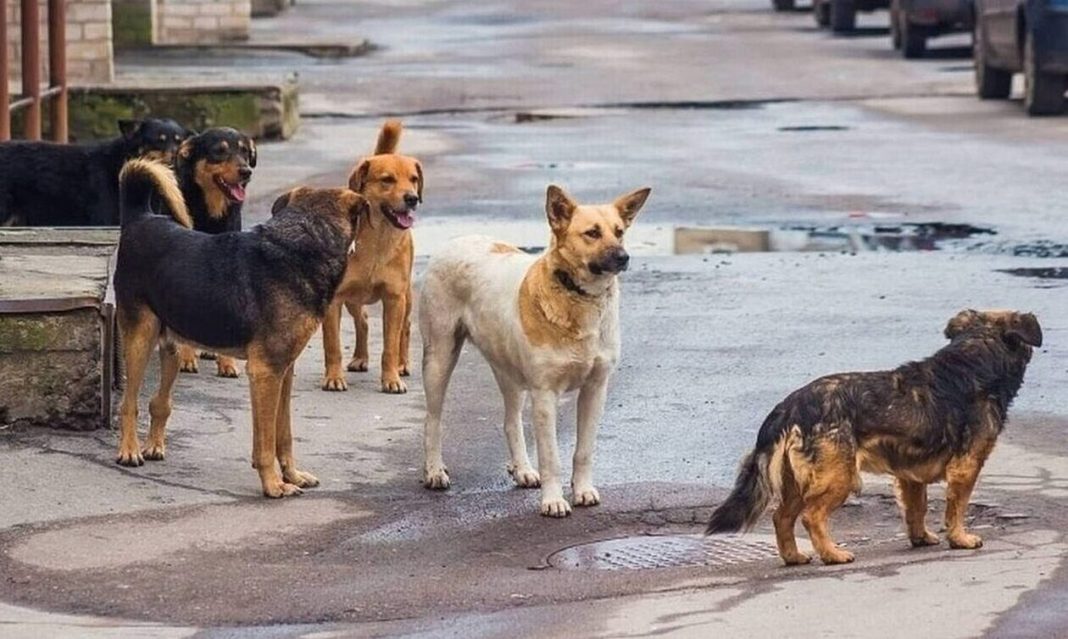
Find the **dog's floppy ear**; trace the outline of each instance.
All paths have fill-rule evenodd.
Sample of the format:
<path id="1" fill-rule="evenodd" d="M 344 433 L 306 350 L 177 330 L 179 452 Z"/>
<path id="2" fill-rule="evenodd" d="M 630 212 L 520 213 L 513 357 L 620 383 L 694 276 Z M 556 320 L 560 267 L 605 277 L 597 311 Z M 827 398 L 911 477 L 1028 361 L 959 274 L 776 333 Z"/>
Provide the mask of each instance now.
<path id="1" fill-rule="evenodd" d="M 978 312 L 972 309 L 961 310 L 957 315 L 950 319 L 945 328 L 944 333 L 945 337 L 951 340 L 973 326 L 981 320 Z"/>
<path id="2" fill-rule="evenodd" d="M 1024 343 L 1033 347 L 1038 347 L 1042 346 L 1043 340 L 1043 336 L 1041 327 L 1035 315 L 1031 313 L 1014 313 L 1005 332 L 1007 337 L 1020 340 Z"/>
<path id="3" fill-rule="evenodd" d="M 358 164 L 350 175 L 348 183 L 348 188 L 358 193 L 362 193 L 367 181 L 370 165 L 370 160 L 364 159 Z"/>
<path id="4" fill-rule="evenodd" d="M 360 217 L 366 215 L 370 212 L 370 204 L 364 196 L 351 190 L 345 190 L 342 196 L 341 204 L 348 213 L 350 221 L 353 225 L 357 224 Z"/>
<path id="5" fill-rule="evenodd" d="M 620 197 L 616 199 L 613 203 L 624 223 L 628 227 L 632 224 L 646 201 L 652 188 L 646 187 Z"/>
<path id="6" fill-rule="evenodd" d="M 256 168 L 258 154 L 256 145 L 254 140 L 246 136 L 245 139 L 248 144 L 249 150 L 249 168 Z"/>
<path id="7" fill-rule="evenodd" d="M 420 162 L 416 161 L 415 165 L 418 177 L 418 183 L 417 194 L 421 204 L 423 200 L 424 180 L 424 176 L 423 169 Z"/>
<path id="8" fill-rule="evenodd" d="M 288 206 L 292 195 L 297 189 L 292 190 L 287 192 L 278 197 L 272 205 L 271 210 L 272 216 L 275 215 L 280 211 Z"/>
<path id="9" fill-rule="evenodd" d="M 179 147 L 177 154 L 178 158 L 183 160 L 187 160 L 192 156 L 194 141 L 195 136 L 191 136 L 182 141 Z"/>
<path id="10" fill-rule="evenodd" d="M 546 213 L 550 226 L 554 231 L 559 232 L 565 230 L 568 226 L 577 204 L 562 188 L 556 185 L 549 185 L 547 189 L 546 198 Z"/>
<path id="11" fill-rule="evenodd" d="M 118 121 L 118 125 L 120 132 L 125 139 L 132 140 L 138 132 L 143 122 L 142 120 L 120 119 Z"/>

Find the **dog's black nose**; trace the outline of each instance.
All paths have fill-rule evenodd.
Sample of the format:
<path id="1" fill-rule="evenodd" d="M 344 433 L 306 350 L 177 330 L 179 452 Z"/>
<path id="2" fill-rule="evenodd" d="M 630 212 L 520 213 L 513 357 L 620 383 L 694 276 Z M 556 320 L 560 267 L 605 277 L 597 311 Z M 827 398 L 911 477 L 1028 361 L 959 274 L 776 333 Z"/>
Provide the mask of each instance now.
<path id="1" fill-rule="evenodd" d="M 619 249 L 619 251 L 614 257 L 614 262 L 617 267 L 617 271 L 623 271 L 627 269 L 629 262 L 630 257 L 628 253 L 623 249 Z"/>
<path id="2" fill-rule="evenodd" d="M 406 193 L 403 198 L 406 205 L 410 208 L 415 208 L 419 202 L 419 198 L 417 194 L 411 193 Z"/>
<path id="3" fill-rule="evenodd" d="M 238 172 L 239 176 L 242 180 L 247 180 L 251 178 L 252 172 L 251 168 L 245 166 L 240 167 Z"/>

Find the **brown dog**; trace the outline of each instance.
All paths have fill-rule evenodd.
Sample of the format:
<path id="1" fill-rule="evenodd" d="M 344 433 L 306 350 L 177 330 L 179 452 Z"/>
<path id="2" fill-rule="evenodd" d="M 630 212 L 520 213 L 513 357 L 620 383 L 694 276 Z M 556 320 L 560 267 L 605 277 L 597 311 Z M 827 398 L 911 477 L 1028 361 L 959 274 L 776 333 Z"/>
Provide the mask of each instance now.
<path id="1" fill-rule="evenodd" d="M 939 544 L 939 537 L 926 528 L 927 483 L 947 482 L 945 524 L 950 547 L 975 550 L 983 541 L 965 529 L 966 508 L 979 474 L 1004 426 L 1008 410 L 1021 385 L 1034 348 L 1042 345 L 1042 329 L 1031 313 L 964 310 L 951 319 L 944 330 L 950 343 L 925 360 L 908 363 L 889 371 L 839 374 L 820 378 L 789 395 L 772 410 L 760 428 L 755 449 L 744 459 L 732 493 L 712 514 L 707 533 L 730 532 L 751 528 L 773 498 L 779 504 L 773 518 L 780 555 L 787 565 L 807 563 L 811 558 L 798 550 L 793 533 L 799 515 L 823 564 L 853 562 L 854 555 L 837 547 L 829 533 L 828 518 L 860 485 L 859 471 L 894 475 L 909 539 L 914 547 Z"/>
<path id="2" fill-rule="evenodd" d="M 353 317 L 357 344 L 347 370 L 360 372 L 368 370 L 368 326 L 365 305 L 381 301 L 383 306 L 384 345 L 381 366 L 381 389 L 387 393 L 406 393 L 407 387 L 400 377 L 409 375 L 410 316 L 412 307 L 412 270 L 414 251 L 411 230 L 414 212 L 423 196 L 423 170 L 418 160 L 395 153 L 402 129 L 400 121 L 388 121 L 382 126 L 373 156 L 361 160 L 349 177 L 349 188 L 363 195 L 369 203 L 371 213 L 361 222 L 357 239 L 358 250 L 350 257 L 347 270 L 334 302 L 327 311 L 323 324 L 325 371 L 322 389 L 332 391 L 348 390 L 345 375 L 341 367 L 342 351 L 340 339 L 341 305 L 345 306 Z"/>

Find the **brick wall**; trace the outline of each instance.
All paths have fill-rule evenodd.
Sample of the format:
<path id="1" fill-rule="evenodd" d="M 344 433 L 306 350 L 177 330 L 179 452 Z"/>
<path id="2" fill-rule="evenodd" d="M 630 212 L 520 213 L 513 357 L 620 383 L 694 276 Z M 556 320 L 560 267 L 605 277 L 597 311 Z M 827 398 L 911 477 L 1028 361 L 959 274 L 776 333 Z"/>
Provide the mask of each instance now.
<path id="1" fill-rule="evenodd" d="M 110 0 L 67 0 L 66 9 L 67 64 L 68 84 L 111 82 L 114 76 Z M 8 53 L 12 76 L 12 91 L 17 94 L 21 88 L 21 14 L 19 0 L 3 0 L 6 6 L 9 44 Z M 43 80 L 48 81 L 48 57 L 47 0 L 40 0 L 41 67 Z"/>
<path id="2" fill-rule="evenodd" d="M 189 44 L 212 43 L 248 39 L 251 19 L 251 0 L 156 0 L 156 16 L 154 42 L 158 44 Z"/>

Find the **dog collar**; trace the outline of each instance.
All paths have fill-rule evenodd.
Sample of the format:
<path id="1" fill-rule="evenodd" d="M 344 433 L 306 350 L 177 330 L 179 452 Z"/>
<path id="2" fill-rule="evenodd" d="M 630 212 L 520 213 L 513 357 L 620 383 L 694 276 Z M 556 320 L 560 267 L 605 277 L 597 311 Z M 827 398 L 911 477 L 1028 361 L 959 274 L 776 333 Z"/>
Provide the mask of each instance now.
<path id="1" fill-rule="evenodd" d="M 565 289 L 582 297 L 591 297 L 591 294 L 579 286 L 567 272 L 561 269 L 555 269 L 554 274 L 556 279 Z"/>

